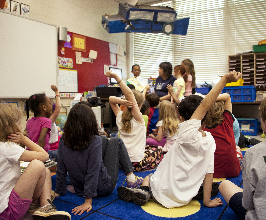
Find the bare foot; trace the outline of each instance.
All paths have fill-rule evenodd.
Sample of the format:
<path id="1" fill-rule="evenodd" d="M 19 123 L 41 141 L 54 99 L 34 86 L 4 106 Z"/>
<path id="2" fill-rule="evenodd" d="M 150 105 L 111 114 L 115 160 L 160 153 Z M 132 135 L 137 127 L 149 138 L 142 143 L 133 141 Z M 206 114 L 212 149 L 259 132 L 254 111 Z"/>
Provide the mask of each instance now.
<path id="1" fill-rule="evenodd" d="M 76 193 L 75 192 L 73 185 L 68 185 L 67 188 L 68 191 L 72 193 Z"/>

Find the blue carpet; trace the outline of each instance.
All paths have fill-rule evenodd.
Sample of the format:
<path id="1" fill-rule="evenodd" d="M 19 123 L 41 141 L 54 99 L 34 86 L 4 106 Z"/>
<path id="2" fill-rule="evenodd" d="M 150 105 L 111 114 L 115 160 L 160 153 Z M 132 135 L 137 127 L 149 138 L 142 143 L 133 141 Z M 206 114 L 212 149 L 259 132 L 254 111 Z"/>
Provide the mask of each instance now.
<path id="1" fill-rule="evenodd" d="M 73 220 L 92 219 L 124 219 L 128 220 L 139 219 L 147 219 L 152 220 L 165 219 L 170 219 L 163 217 L 159 217 L 148 213 L 144 211 L 141 207 L 129 202 L 128 203 L 123 201 L 118 198 L 117 187 L 123 185 L 125 178 L 125 176 L 120 169 L 118 179 L 117 186 L 111 195 L 107 197 L 103 197 L 93 198 L 93 209 L 88 213 L 84 213 L 81 215 L 75 215 L 71 214 Z M 171 219 L 178 219 L 187 220 L 191 219 L 196 220 L 202 219 L 207 220 L 219 219 L 226 220 L 230 219 L 237 220 L 237 217 L 229 207 L 226 208 L 226 204 L 220 193 L 216 197 L 222 198 L 224 205 L 219 207 L 213 208 L 208 208 L 202 205 L 202 200 L 199 200 L 201 206 L 199 211 L 194 214 L 184 217 L 174 218 L 169 218 Z M 53 203 L 55 204 L 58 210 L 66 211 L 70 213 L 75 206 L 80 205 L 84 202 L 84 198 L 76 196 L 76 195 L 69 192 L 65 195 L 55 199 Z M 237 185 L 240 185 L 242 178 L 242 171 L 239 176 L 234 178 L 226 178 L 231 181 Z M 149 174 L 155 172 L 154 171 L 138 172 L 134 173 L 139 176 L 144 177 Z M 55 188 L 56 176 L 52 176 L 52 184 L 53 191 Z"/>

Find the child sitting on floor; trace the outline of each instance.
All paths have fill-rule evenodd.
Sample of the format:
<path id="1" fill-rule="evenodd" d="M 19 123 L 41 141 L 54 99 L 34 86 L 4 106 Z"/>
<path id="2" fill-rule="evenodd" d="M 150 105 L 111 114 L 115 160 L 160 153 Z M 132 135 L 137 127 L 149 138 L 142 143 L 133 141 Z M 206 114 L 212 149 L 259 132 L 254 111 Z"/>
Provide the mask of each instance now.
<path id="1" fill-rule="evenodd" d="M 125 96 L 126 100 L 114 96 L 110 96 L 109 99 L 110 105 L 116 117 L 116 122 L 121 139 L 123 140 L 127 149 L 130 159 L 133 164 L 134 170 L 138 171 L 151 169 L 157 166 L 160 161 L 162 152 L 162 148 L 159 146 L 146 146 L 146 129 L 143 117 L 140 111 L 140 108 L 143 102 L 144 98 L 142 93 L 136 90 L 132 90 L 121 80 L 117 74 L 107 71 L 106 76 L 111 78 L 115 78 L 119 85 L 122 91 Z M 127 105 L 128 109 L 125 111 L 120 111 L 119 104 Z"/>
<path id="2" fill-rule="evenodd" d="M 49 141 L 50 139 L 50 134 L 52 122 L 50 118 L 51 116 L 53 121 L 55 121 L 55 117 L 60 110 L 58 107 L 56 112 L 52 113 L 52 107 L 50 99 L 47 97 L 45 93 L 40 93 L 42 94 L 35 94 L 31 96 L 30 97 L 26 102 L 26 107 L 27 119 L 26 130 L 28 134 L 29 139 L 31 140 L 40 146 L 44 148 L 45 151 L 49 153 L 50 147 Z M 56 99 L 60 99 L 59 96 L 57 87 L 55 85 L 51 85 L 51 89 L 55 92 Z M 33 117 L 29 120 L 28 121 L 29 116 L 29 109 L 34 113 L 34 117 Z M 51 157 L 57 157 L 55 156 L 53 151 L 53 156 Z"/>
<path id="3" fill-rule="evenodd" d="M 160 98 L 157 94 L 153 93 L 146 95 L 146 99 L 149 103 L 150 107 L 150 112 L 148 116 L 147 137 L 150 133 L 153 133 L 153 129 L 156 129 L 156 125 L 159 119 L 159 106 Z"/>
<path id="4" fill-rule="evenodd" d="M 162 146 L 163 148 L 163 152 L 168 152 L 168 151 L 177 139 L 177 132 L 179 121 L 177 117 L 174 104 L 166 100 L 164 100 L 160 103 L 159 110 L 159 120 L 157 123 L 157 128 L 154 132 L 153 134 L 149 134 L 149 136 L 146 141 L 147 146 L 148 145 L 153 145 Z M 162 144 L 162 138 L 166 136 L 166 143 L 165 140 Z"/>
<path id="5" fill-rule="evenodd" d="M 73 186 L 71 191 L 77 195 L 86 198 L 83 204 L 72 209 L 72 213 L 81 215 L 84 212 L 89 212 L 92 208 L 92 198 L 99 196 L 107 196 L 111 194 L 116 186 L 118 178 L 119 167 L 119 163 L 126 176 L 128 187 L 133 188 L 138 187 L 142 182 L 143 178 L 136 177 L 133 173 L 133 167 L 124 144 L 120 138 L 111 138 L 109 141 L 106 136 L 99 136 L 96 118 L 91 108 L 88 105 L 76 103 L 71 109 L 64 128 L 64 133 L 60 141 L 58 151 L 57 173 L 56 180 L 56 187 L 55 191 L 57 197 L 66 194 L 66 182 L 67 172 L 69 175 L 69 179 Z M 72 186 L 68 186 L 69 191 Z"/>
<path id="6" fill-rule="evenodd" d="M 0 103 L 0 167 L 0 219 L 13 220 L 21 220 L 28 210 L 29 211 L 33 212 L 33 219 L 71 219 L 71 216 L 66 212 L 58 212 L 51 203 L 51 172 L 45 167 L 44 163 L 49 157 L 48 153 L 41 147 L 22 134 L 21 129 L 21 124 L 22 112 L 15 106 L 11 104 Z M 21 176 L 20 161 L 30 162 Z M 25 146 L 30 150 L 25 150 Z"/>
<path id="7" fill-rule="evenodd" d="M 266 179 L 266 149 L 265 142 L 262 142 L 248 149 L 245 154 L 242 166 L 243 189 L 228 180 L 222 182 L 219 187 L 220 192 L 225 200 L 229 205 L 230 209 L 231 208 L 240 220 L 248 219 L 265 219 L 266 213 L 266 200 L 265 202 L 266 194 L 266 189 L 265 185 Z M 264 132 L 266 132 L 266 98 L 261 103 L 260 108 L 261 122 L 261 126 Z"/>
<path id="8" fill-rule="evenodd" d="M 201 96 L 192 95 L 182 100 L 178 108 L 182 123 L 179 124 L 179 128 L 177 141 L 173 145 L 163 159 L 154 173 L 144 178 L 141 189 L 132 189 L 122 186 L 118 187 L 118 197 L 125 201 L 131 201 L 138 205 L 143 205 L 147 203 L 151 195 L 159 203 L 168 208 L 183 206 L 189 203 L 197 194 L 203 181 L 203 204 L 208 207 L 216 207 L 222 205 L 222 201 L 218 198 L 211 200 L 211 194 L 213 178 L 215 142 L 212 136 L 209 132 L 204 132 L 201 128 L 201 122 L 207 112 L 211 107 L 222 90 L 227 83 L 238 80 L 242 75 L 234 71 L 222 77 L 217 84 L 206 96 L 203 100 Z"/>
<path id="9" fill-rule="evenodd" d="M 214 172 L 213 176 L 216 178 L 227 178 L 234 177 L 238 176 L 241 170 L 240 164 L 239 160 L 237 156 L 237 151 L 234 134 L 233 127 L 234 119 L 231 113 L 232 111 L 232 105 L 230 95 L 226 93 L 219 95 L 215 103 L 210 109 L 207 114 L 204 123 L 206 127 L 202 130 L 210 132 L 215 140 L 216 144 L 216 148 L 214 158 Z"/>

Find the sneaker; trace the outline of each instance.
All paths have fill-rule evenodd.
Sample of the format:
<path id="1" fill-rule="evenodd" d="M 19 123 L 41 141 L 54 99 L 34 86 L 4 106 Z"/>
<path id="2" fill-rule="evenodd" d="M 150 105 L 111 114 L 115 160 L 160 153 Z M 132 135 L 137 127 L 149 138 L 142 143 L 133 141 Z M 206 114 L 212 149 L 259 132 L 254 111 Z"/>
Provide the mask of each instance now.
<path id="1" fill-rule="evenodd" d="M 50 204 L 47 205 L 43 207 L 41 207 L 35 211 L 32 215 L 33 219 L 36 220 L 42 220 L 46 218 L 50 220 L 71 220 L 71 215 L 69 213 L 62 211 L 57 211 L 57 210 L 53 203 L 48 200 Z"/>
<path id="2" fill-rule="evenodd" d="M 250 145 L 254 146 L 255 145 L 261 142 L 262 141 L 260 141 L 257 139 L 253 138 L 249 138 L 249 141 Z"/>
<path id="3" fill-rule="evenodd" d="M 32 213 L 33 213 L 38 209 L 40 208 L 40 204 L 38 202 L 37 204 L 31 203 L 29 208 L 27 212 Z M 51 202 L 53 202 L 55 198 L 55 193 L 52 189 L 51 191 Z"/>
<path id="4" fill-rule="evenodd" d="M 134 182 L 132 181 L 127 181 L 127 187 L 130 188 L 139 188 L 141 185 L 143 181 L 143 178 L 141 177 L 139 177 L 135 175 L 135 181 Z"/>
<path id="5" fill-rule="evenodd" d="M 118 194 L 118 195 L 120 199 L 126 202 L 130 202 L 131 201 L 135 204 L 141 206 L 145 205 L 148 201 L 150 198 L 150 193 L 141 189 L 134 189 L 122 186 L 121 186 L 117 188 Z"/>

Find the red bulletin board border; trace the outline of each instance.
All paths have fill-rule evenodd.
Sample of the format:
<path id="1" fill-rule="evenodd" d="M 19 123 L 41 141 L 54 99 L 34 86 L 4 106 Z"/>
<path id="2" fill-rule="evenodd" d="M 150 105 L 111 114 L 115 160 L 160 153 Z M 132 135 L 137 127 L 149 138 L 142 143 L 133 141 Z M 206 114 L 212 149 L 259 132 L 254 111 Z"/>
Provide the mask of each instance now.
<path id="1" fill-rule="evenodd" d="M 73 58 L 73 70 L 77 70 L 78 76 L 78 93 L 82 93 L 85 91 L 93 91 L 94 87 L 103 84 L 107 84 L 108 80 L 104 73 L 104 65 L 110 65 L 110 61 L 109 42 L 104 41 L 89 37 L 83 35 L 79 35 L 86 37 L 86 52 L 81 52 L 81 56 L 88 59 L 90 50 L 97 51 L 97 58 L 93 60 L 93 63 L 84 62 L 81 64 L 76 64 L 76 51 L 71 48 L 65 47 L 63 45 L 67 42 L 63 41 L 58 41 L 58 56 L 68 58 Z M 71 36 L 71 40 L 70 42 L 73 46 L 73 34 L 77 34 L 72 32 L 68 32 Z M 64 48 L 65 54 L 61 54 L 61 49 Z"/>

